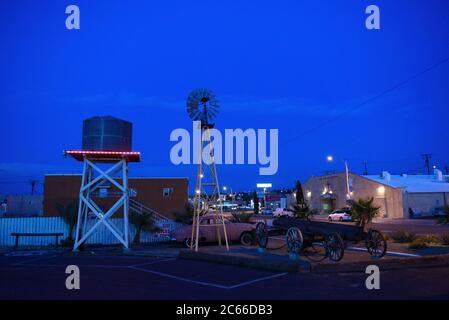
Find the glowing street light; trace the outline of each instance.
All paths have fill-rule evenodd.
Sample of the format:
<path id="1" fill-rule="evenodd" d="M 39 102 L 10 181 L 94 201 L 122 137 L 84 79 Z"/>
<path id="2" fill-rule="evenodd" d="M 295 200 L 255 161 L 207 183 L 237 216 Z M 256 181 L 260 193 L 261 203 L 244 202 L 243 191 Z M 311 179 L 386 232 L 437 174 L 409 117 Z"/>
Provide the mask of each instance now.
<path id="1" fill-rule="evenodd" d="M 343 162 L 345 166 L 346 184 L 347 186 L 347 198 L 350 199 L 353 194 L 353 193 L 354 192 L 350 191 L 349 180 L 349 173 L 348 164 L 347 160 L 343 160 Z M 329 155 L 326 157 L 327 161 L 332 162 L 334 159 L 335 158 L 331 155 Z"/>

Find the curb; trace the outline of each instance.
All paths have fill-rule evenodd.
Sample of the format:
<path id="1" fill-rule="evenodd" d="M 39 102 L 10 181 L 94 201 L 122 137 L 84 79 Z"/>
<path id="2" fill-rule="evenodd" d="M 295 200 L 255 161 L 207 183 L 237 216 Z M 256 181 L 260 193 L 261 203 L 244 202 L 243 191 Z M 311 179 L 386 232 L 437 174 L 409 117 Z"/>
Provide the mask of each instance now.
<path id="1" fill-rule="evenodd" d="M 261 260 L 263 259 L 240 257 L 232 256 L 224 254 L 198 252 L 184 251 L 180 251 L 179 258 L 189 260 L 193 260 L 239 266 L 243 267 L 259 269 L 268 271 L 287 272 L 307 272 L 310 270 L 310 266 L 302 262 L 288 260 L 288 258 L 284 259 L 281 261 L 270 261 L 269 259 Z"/>
<path id="2" fill-rule="evenodd" d="M 380 270 L 411 269 L 410 268 L 436 267 L 449 266 L 449 253 L 444 255 L 438 255 L 404 258 L 395 258 L 384 260 L 381 259 L 377 260 L 374 259 L 354 262 L 334 263 L 336 264 L 329 263 L 312 265 L 310 271 L 316 273 L 332 273 L 355 272 L 365 272 L 367 265 L 374 265 L 378 266 Z"/>
<path id="3" fill-rule="evenodd" d="M 240 257 L 227 254 L 198 252 L 184 251 L 180 251 L 179 258 L 184 259 L 210 262 L 244 267 L 279 272 L 286 272 L 295 273 L 302 272 L 325 273 L 365 272 L 367 265 L 376 265 L 382 270 L 406 269 L 415 268 L 449 266 L 449 254 L 406 258 L 394 258 L 383 260 L 382 259 L 374 260 L 376 259 L 352 262 L 322 263 L 311 263 L 301 260 L 294 261 L 290 260 L 286 257 L 280 258 L 275 261 L 269 259 Z"/>

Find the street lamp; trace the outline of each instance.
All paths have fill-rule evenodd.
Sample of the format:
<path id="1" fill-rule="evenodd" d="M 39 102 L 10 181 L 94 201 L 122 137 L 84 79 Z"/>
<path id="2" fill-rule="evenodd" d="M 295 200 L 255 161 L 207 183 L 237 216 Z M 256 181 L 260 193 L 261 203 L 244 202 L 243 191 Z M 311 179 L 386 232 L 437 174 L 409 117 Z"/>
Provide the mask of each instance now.
<path id="1" fill-rule="evenodd" d="M 349 181 L 349 175 L 348 162 L 346 159 L 341 161 L 344 163 L 345 169 L 346 182 L 347 192 L 347 198 L 350 199 L 351 199 L 352 193 L 350 190 Z M 327 159 L 327 161 L 331 162 L 335 159 L 334 158 L 332 155 L 328 155 L 326 159 Z"/>

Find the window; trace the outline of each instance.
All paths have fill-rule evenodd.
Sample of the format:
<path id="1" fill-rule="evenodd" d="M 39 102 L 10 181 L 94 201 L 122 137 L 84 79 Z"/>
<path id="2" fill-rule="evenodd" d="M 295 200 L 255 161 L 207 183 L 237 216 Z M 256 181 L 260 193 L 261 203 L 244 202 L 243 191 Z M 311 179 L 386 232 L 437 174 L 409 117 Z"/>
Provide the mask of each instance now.
<path id="1" fill-rule="evenodd" d="M 173 193 L 173 188 L 163 188 L 163 197 L 166 198 L 170 197 Z"/>
<path id="2" fill-rule="evenodd" d="M 103 187 L 99 189 L 99 197 L 102 198 L 107 198 L 108 196 L 108 189 L 107 187 Z"/>

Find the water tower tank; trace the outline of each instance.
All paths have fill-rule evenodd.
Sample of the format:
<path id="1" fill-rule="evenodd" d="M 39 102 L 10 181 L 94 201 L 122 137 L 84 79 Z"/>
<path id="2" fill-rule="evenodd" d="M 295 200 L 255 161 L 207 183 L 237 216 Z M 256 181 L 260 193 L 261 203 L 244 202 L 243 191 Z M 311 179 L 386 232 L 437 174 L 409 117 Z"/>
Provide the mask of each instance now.
<path id="1" fill-rule="evenodd" d="M 127 121 L 108 116 L 98 116 L 87 119 L 83 121 L 83 127 L 82 148 L 83 150 L 102 151 L 132 151 L 132 123 Z"/>

